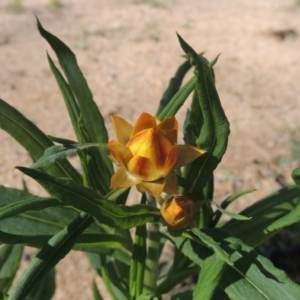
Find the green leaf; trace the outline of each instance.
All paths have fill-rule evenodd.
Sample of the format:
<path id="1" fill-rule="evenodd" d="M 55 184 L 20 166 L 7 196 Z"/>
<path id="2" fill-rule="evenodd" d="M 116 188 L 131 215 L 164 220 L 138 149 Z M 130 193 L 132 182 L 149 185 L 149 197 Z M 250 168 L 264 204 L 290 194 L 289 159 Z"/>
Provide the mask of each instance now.
<path id="1" fill-rule="evenodd" d="M 147 294 L 143 294 L 139 296 L 136 300 L 160 300 L 160 298 L 156 296 Z"/>
<path id="2" fill-rule="evenodd" d="M 288 213 L 284 216 L 274 222 L 269 226 L 264 231 L 270 233 L 291 225 L 300 221 L 300 198 L 299 200 L 295 207 Z M 300 188 L 300 168 L 293 170 L 292 175 L 293 179 L 296 184 L 297 187 Z"/>
<path id="3" fill-rule="evenodd" d="M 224 252 L 221 245 L 216 242 L 212 237 L 206 234 L 205 233 L 205 232 L 198 229 L 193 229 L 192 231 L 196 236 L 200 238 L 203 243 L 212 250 L 213 250 L 216 255 L 216 256 L 229 265 L 232 266 L 233 264 L 230 260 L 229 256 L 225 253 Z"/>
<path id="4" fill-rule="evenodd" d="M 0 249 L 0 289 L 1 291 L 7 293 L 14 279 L 19 268 L 23 251 L 23 246 L 21 245 L 2 245 Z"/>
<path id="5" fill-rule="evenodd" d="M 0 292 L 0 300 L 9 300 L 9 295 L 2 292 Z"/>
<path id="6" fill-rule="evenodd" d="M 46 149 L 42 157 L 40 157 L 32 166 L 31 164 L 31 168 L 45 168 L 49 166 L 59 160 L 65 159 L 66 157 L 74 154 L 85 149 L 92 147 L 102 147 L 104 146 L 96 143 L 90 143 L 88 144 L 72 144 L 64 146 L 52 146 Z"/>
<path id="7" fill-rule="evenodd" d="M 221 228 L 230 232 L 234 236 L 242 240 L 247 244 L 253 247 L 257 246 L 274 234 L 279 229 L 291 222 L 296 222 L 299 208 L 300 192 L 296 186 L 289 186 L 273 193 L 262 199 L 239 213 L 244 216 L 253 218 L 247 222 L 236 220 L 231 220 L 221 225 Z M 293 211 L 292 216 L 286 217 Z"/>
<path id="8" fill-rule="evenodd" d="M 148 222 L 158 222 L 160 219 L 160 214 L 157 208 L 147 205 L 138 205 L 128 206 L 118 205 L 111 201 L 101 198 L 98 193 L 91 189 L 89 189 L 66 178 L 56 178 L 37 170 L 30 169 L 22 167 L 16 167 L 21 171 L 34 179 L 42 185 L 49 194 L 60 201 L 65 205 L 72 206 L 80 210 L 87 212 L 99 220 L 103 224 L 105 224 L 114 228 L 127 229 L 142 225 Z"/>
<path id="9" fill-rule="evenodd" d="M 28 297 L 28 300 L 42 300 L 40 299 L 47 300 L 51 300 L 55 292 L 56 285 L 55 282 L 55 269 L 51 269 L 46 275 L 46 276 L 41 279 L 33 290 Z"/>
<path id="10" fill-rule="evenodd" d="M 107 255 L 110 254 L 112 255 L 114 249 L 120 249 L 126 244 L 126 240 L 119 235 L 100 233 L 85 233 L 78 238 L 73 248 L 75 250 L 84 251 L 88 251 L 92 253 L 103 254 Z M 42 248 L 46 242 L 54 236 L 45 234 L 41 235 L 35 234 L 37 235 L 16 234 L 8 233 L 0 231 L 0 240 L 2 243 L 13 244 L 17 243 L 32 246 L 30 247 Z"/>
<path id="11" fill-rule="evenodd" d="M 163 120 L 171 116 L 175 115 L 180 108 L 184 103 L 190 94 L 194 89 L 195 87 L 196 81 L 195 77 L 193 77 L 176 93 L 170 101 L 164 108 L 157 116 L 159 120 Z"/>
<path id="12" fill-rule="evenodd" d="M 211 204 L 215 205 L 220 212 L 232 218 L 233 219 L 246 221 L 251 219 L 251 217 L 246 217 L 242 215 L 234 213 L 227 211 L 224 209 L 217 203 L 213 201 L 210 201 Z"/>
<path id="13" fill-rule="evenodd" d="M 77 63 L 76 57 L 69 47 L 56 37 L 44 29 L 37 18 L 37 26 L 39 31 L 43 38 L 45 38 L 54 51 L 65 74 L 71 90 L 77 101 L 77 103 L 83 118 L 84 125 L 91 137 L 93 142 L 104 144 L 108 144 L 108 136 L 103 117 L 102 116 L 95 102 L 94 102 L 92 94 L 84 77 Z M 101 167 L 103 178 L 108 184 L 113 172 L 112 163 L 107 157 L 109 153 L 107 149 L 98 149 L 101 157 L 98 162 Z"/>
<path id="14" fill-rule="evenodd" d="M 50 147 L 54 145 L 50 139 L 39 129 L 32 122 L 27 119 L 19 112 L 14 108 L 2 100 L 0 98 L 0 127 L 4 130 L 9 134 L 30 153 L 34 160 L 36 160 L 40 158 L 45 150 Z M 67 160 L 61 161 L 52 166 L 48 169 L 49 173 L 55 176 L 59 176 L 71 178 L 75 181 L 82 182 L 81 176 L 77 172 L 71 165 Z"/>
<path id="15" fill-rule="evenodd" d="M 248 189 L 250 190 L 240 191 L 242 192 L 237 192 L 228 197 L 221 203 L 221 207 L 222 209 L 226 209 L 230 203 L 231 203 L 241 196 L 252 192 L 256 190 L 254 189 Z M 210 227 L 215 227 L 219 221 L 222 215 L 222 211 L 221 210 L 217 210 L 214 214 L 214 217 L 209 226 Z"/>
<path id="16" fill-rule="evenodd" d="M 61 205 L 61 202 L 56 199 L 52 198 L 46 198 L 32 197 L 32 198 L 24 200 L 25 201 L 20 201 L 7 205 L 0 210 L 0 220 L 2 220 L 19 214 L 26 211 L 31 210 L 40 210 L 48 207 Z"/>
<path id="17" fill-rule="evenodd" d="M 196 240 L 188 239 L 182 236 L 176 238 L 170 235 L 169 233 L 165 232 L 161 232 L 161 234 L 173 243 L 176 247 L 178 249 L 192 261 L 196 264 L 201 267 L 204 260 L 206 259 L 213 254 L 212 250 L 207 247 L 207 246 L 200 244 L 199 244 L 198 240 Z"/>
<path id="18" fill-rule="evenodd" d="M 57 200 L 52 198 L 41 198 L 21 190 L 0 186 L 0 215 L 2 219 L 0 223 L 0 242 L 10 244 L 24 244 L 39 248 L 43 246 L 54 234 L 61 230 L 75 218 L 77 214 L 72 210 L 60 207 L 48 207 L 51 205 L 57 205 L 62 203 Z M 75 250 L 87 251 L 105 254 L 110 253 L 115 249 L 119 249 L 128 243 L 127 239 L 121 235 L 105 233 L 98 225 L 92 224 L 78 239 L 74 247 Z"/>
<path id="19" fill-rule="evenodd" d="M 295 168 L 297 169 L 294 169 L 292 173 L 292 177 L 297 187 L 300 188 L 300 168 Z"/>
<path id="20" fill-rule="evenodd" d="M 103 173 L 102 159 L 99 155 L 99 149 L 93 148 L 84 150 L 81 154 L 79 151 L 79 156 L 81 161 L 81 165 L 83 170 L 84 185 L 98 191 L 103 195 L 107 194 L 110 189 L 110 178 L 106 178 L 102 177 L 106 174 Z M 81 140 L 85 143 L 92 143 L 93 141 L 89 133 L 85 127 L 82 116 L 82 114 L 78 121 L 78 126 L 81 137 Z"/>
<path id="21" fill-rule="evenodd" d="M 225 266 L 225 262 L 215 255 L 212 255 L 205 260 L 202 264 L 200 275 L 196 286 L 193 292 L 193 299 L 209 300 L 213 297 L 214 292 L 218 285 L 223 274 L 223 270 Z"/>
<path id="22" fill-rule="evenodd" d="M 193 295 L 192 291 L 183 291 L 185 292 L 180 292 L 175 295 L 174 295 L 169 299 L 172 300 L 180 300 L 195 299 L 197 299 L 195 298 L 191 298 L 193 297 Z M 197 298 L 198 299 L 201 299 L 202 300 L 202 298 Z"/>
<path id="23" fill-rule="evenodd" d="M 189 61 L 185 61 L 177 70 L 174 77 L 172 78 L 171 79 L 168 87 L 164 93 L 161 100 L 160 99 L 160 104 L 156 115 L 159 115 L 161 112 L 169 103 L 178 91 L 179 90 L 182 83 L 184 77 L 191 67 L 191 65 Z"/>
<path id="24" fill-rule="evenodd" d="M 184 138 L 185 144 L 190 145 L 197 146 L 196 142 L 198 138 L 202 127 L 204 122 L 202 109 L 201 108 L 197 92 L 195 91 L 194 91 L 191 105 L 191 109 L 188 109 L 186 115 L 184 126 Z"/>
<path id="25" fill-rule="evenodd" d="M 171 268 L 171 269 L 167 276 L 163 280 L 158 282 L 158 285 L 156 290 L 158 294 L 162 294 L 169 293 L 176 285 L 180 284 L 190 277 L 194 275 L 199 273 L 199 266 L 197 265 L 192 265 L 181 269 L 175 269 Z"/>
<path id="26" fill-rule="evenodd" d="M 47 56 L 50 67 L 54 75 L 61 92 L 65 102 L 70 118 L 73 128 L 78 140 L 82 142 L 84 142 L 80 140 L 80 135 L 77 123 L 80 115 L 80 110 L 77 103 L 75 98 L 69 85 L 53 62 L 51 58 L 47 52 Z"/>
<path id="27" fill-rule="evenodd" d="M 277 232 L 280 229 L 287 227 L 300 221 L 300 200 L 293 210 L 290 210 L 292 211 L 279 219 L 275 221 L 269 226 L 264 230 L 267 233 Z"/>
<path id="28" fill-rule="evenodd" d="M 262 300 L 260 299 L 276 300 L 289 299 L 294 300 L 298 298 L 300 291 L 300 287 L 291 281 L 284 272 L 274 267 L 272 263 L 267 259 L 255 252 L 253 248 L 249 247 L 240 240 L 231 236 L 226 232 L 219 229 L 208 229 L 204 231 L 193 230 L 193 233 L 197 235 L 207 246 L 215 250 L 218 258 L 227 264 L 223 272 L 223 276 L 220 280 L 220 285 L 231 299 L 235 300 L 252 299 Z M 218 251 L 222 249 L 223 254 Z"/>
<path id="29" fill-rule="evenodd" d="M 207 150 L 206 154 L 193 161 L 187 175 L 187 183 L 189 183 L 186 190 L 199 195 L 203 194 L 203 189 L 209 181 L 213 172 L 221 160 L 223 155 L 226 151 L 229 133 L 229 124 L 222 107 L 219 98 L 215 85 L 212 68 L 207 63 L 206 59 L 199 55 L 178 35 L 179 41 L 182 48 L 190 60 L 190 62 L 194 67 L 194 72 L 196 80 L 196 93 L 194 97 L 198 96 L 199 105 L 193 104 L 198 111 L 199 119 L 202 125 L 196 141 L 196 146 L 203 149 Z M 198 130 L 199 126 L 195 128 Z"/>
<path id="30" fill-rule="evenodd" d="M 67 146 L 71 144 L 76 144 L 76 141 L 68 139 L 56 137 L 49 135 L 48 134 L 48 138 L 53 142 L 61 144 Z"/>
<path id="31" fill-rule="evenodd" d="M 42 278 L 72 249 L 76 240 L 86 228 L 92 224 L 93 220 L 91 216 L 81 213 L 77 218 L 61 231 L 54 235 L 43 248 L 42 248 L 31 262 L 30 266 L 24 271 L 21 277 L 16 284 L 10 295 L 11 298 L 17 300 L 22 300 L 26 298 L 36 285 L 38 280 Z"/>
<path id="32" fill-rule="evenodd" d="M 103 300 L 103 299 L 99 291 L 96 283 L 95 280 L 93 280 L 92 285 L 93 296 L 94 300 Z"/>
<path id="33" fill-rule="evenodd" d="M 114 259 L 107 256 L 92 254 L 88 253 L 88 257 L 91 265 L 95 270 L 102 278 L 108 291 L 113 299 L 118 300 L 123 300 L 130 299 L 128 288 L 128 281 L 127 283 L 128 278 L 121 275 Z"/>

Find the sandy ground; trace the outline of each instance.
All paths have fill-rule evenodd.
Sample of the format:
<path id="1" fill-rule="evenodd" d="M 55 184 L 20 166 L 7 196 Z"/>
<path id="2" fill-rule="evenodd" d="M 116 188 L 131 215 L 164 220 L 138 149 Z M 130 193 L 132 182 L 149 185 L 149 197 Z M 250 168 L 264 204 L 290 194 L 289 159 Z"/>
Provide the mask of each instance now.
<path id="1" fill-rule="evenodd" d="M 216 173 L 216 200 L 220 201 L 235 191 L 254 187 L 258 191 L 240 199 L 232 209 L 237 211 L 282 186 L 291 183 L 290 172 L 298 163 L 300 156 L 300 119 L 300 87 L 299 83 L 300 67 L 300 5 L 298 0 L 208 0 L 197 1 L 161 0 L 91 0 L 61 1 L 63 6 L 55 9 L 55 1 L 45 0 L 23 0 L 19 11 L 16 6 L 17 1 L 0 0 L 0 97 L 18 109 L 48 134 L 73 139 L 74 135 L 60 94 L 46 60 L 46 49 L 54 57 L 48 45 L 39 35 L 36 28 L 34 15 L 38 16 L 44 27 L 67 43 L 74 51 L 111 133 L 110 114 L 117 114 L 133 122 L 143 110 L 155 114 L 159 100 L 171 77 L 182 60 L 182 53 L 175 34 L 177 30 L 196 51 L 204 51 L 209 61 L 221 52 L 221 56 L 215 68 L 218 92 L 231 125 L 231 133 L 228 151 Z M 92 299 L 90 286 L 94 276 L 84 254 L 73 252 L 57 266 L 57 290 L 54 300 L 75 299 Z M 21 174 L 12 168 L 17 165 L 29 166 L 31 162 L 26 152 L 4 132 L 0 132 L 2 158 L 0 168 L 0 181 L 2 185 L 21 187 Z M 42 193 L 39 187 L 31 185 L 32 193 Z M 177 116 L 182 126 L 185 108 Z"/>

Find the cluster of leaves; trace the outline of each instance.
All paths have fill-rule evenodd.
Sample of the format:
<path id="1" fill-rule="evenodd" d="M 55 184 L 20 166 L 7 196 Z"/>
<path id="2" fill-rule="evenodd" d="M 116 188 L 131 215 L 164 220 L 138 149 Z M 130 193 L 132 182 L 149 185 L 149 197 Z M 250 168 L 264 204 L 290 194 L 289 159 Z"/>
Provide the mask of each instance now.
<path id="1" fill-rule="evenodd" d="M 106 148 L 100 146 L 108 143 L 108 136 L 104 121 L 78 65 L 74 54 L 64 43 L 44 29 L 38 21 L 38 30 L 55 52 L 64 75 L 58 69 L 48 54 L 48 60 L 65 102 L 78 141 L 71 141 L 67 139 L 47 136 L 19 112 L 4 101 L 0 100 L 0 127 L 6 131 L 26 149 L 35 161 L 30 168 L 18 167 L 21 172 L 34 179 L 49 193 L 49 197 L 38 197 L 25 191 L 0 186 L 0 241 L 3 245 L 0 250 L 0 285 L 3 299 L 8 298 L 7 293 L 18 268 L 24 244 L 41 249 L 9 295 L 9 299 L 40 299 L 41 292 L 44 299 L 51 299 L 55 287 L 53 267 L 72 249 L 86 252 L 93 267 L 102 278 L 113 299 L 153 299 L 173 290 L 175 286 L 191 276 L 196 275 L 198 279 L 194 290 L 178 291 L 170 299 L 297 299 L 300 289 L 281 271 L 275 268 L 270 261 L 257 253 L 254 248 L 275 233 L 279 229 L 299 221 L 300 190 L 294 185 L 270 195 L 243 211 L 241 216 L 226 212 L 227 205 L 250 190 L 238 193 L 224 200 L 214 213 L 211 207 L 213 196 L 213 173 L 226 151 L 229 132 L 229 124 L 221 105 L 215 85 L 213 67 L 217 59 L 210 62 L 196 52 L 178 35 L 179 42 L 187 57 L 187 61 L 179 68 L 160 102 L 157 117 L 162 120 L 176 114 L 189 95 L 193 93 L 191 108 L 187 113 L 184 128 L 185 143 L 208 150 L 206 154 L 178 172 L 182 193 L 191 192 L 204 201 L 199 210 L 199 228 L 188 231 L 180 237 L 173 237 L 164 230 L 154 226 L 147 230 L 146 223 L 156 224 L 161 222 L 159 211 L 155 206 L 146 204 L 146 195 L 142 197 L 140 204 L 130 206 L 126 205 L 129 189 L 110 190 L 109 183 L 113 170 Z M 175 246 L 173 261 L 158 263 L 166 241 L 171 241 Z M 82 169 L 81 175 L 68 161 L 66 156 L 78 152 Z M 181 87 L 184 76 L 193 65 L 195 75 Z M 221 213 L 227 213 L 232 219 L 224 224 L 219 222 Z M 92 287 L 95 300 L 102 299 L 94 281 Z M 300 171 L 294 170 L 295 183 L 299 186 Z M 133 240 L 129 228 L 137 228 Z M 149 274 L 149 265 L 157 269 Z"/>

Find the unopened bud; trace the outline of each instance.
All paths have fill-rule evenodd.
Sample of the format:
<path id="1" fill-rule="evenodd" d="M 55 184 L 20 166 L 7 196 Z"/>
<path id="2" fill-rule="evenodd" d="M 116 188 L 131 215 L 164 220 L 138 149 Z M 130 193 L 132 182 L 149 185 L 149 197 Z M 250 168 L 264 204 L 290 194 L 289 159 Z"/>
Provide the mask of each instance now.
<path id="1" fill-rule="evenodd" d="M 185 229 L 196 228 L 197 224 L 195 220 L 196 210 L 196 206 L 193 198 L 191 194 L 182 195 L 174 196 L 166 200 L 162 205 L 160 210 L 161 214 L 165 221 L 168 228 L 169 233 L 173 236 L 180 236 Z"/>

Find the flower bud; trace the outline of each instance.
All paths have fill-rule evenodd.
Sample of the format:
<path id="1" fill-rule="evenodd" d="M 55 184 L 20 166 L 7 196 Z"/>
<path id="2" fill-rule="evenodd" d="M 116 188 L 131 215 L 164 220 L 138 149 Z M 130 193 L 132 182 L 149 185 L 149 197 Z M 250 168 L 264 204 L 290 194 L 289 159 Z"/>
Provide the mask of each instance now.
<path id="1" fill-rule="evenodd" d="M 169 233 L 173 236 L 180 236 L 185 229 L 195 228 L 197 225 L 195 218 L 196 212 L 196 206 L 194 200 L 190 194 L 185 194 L 187 195 L 182 195 L 174 196 L 166 200 L 162 205 L 160 211 L 162 216 L 165 221 L 168 228 Z"/>

